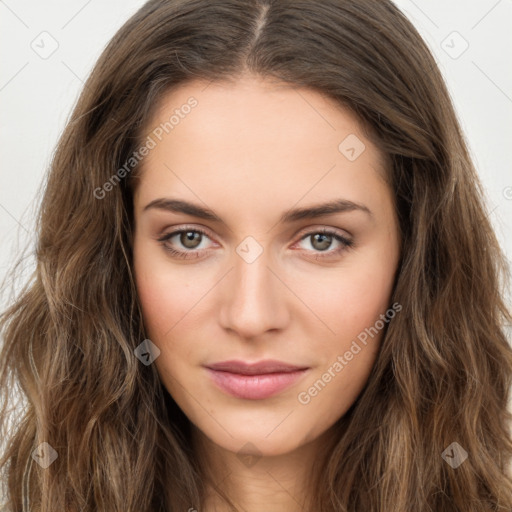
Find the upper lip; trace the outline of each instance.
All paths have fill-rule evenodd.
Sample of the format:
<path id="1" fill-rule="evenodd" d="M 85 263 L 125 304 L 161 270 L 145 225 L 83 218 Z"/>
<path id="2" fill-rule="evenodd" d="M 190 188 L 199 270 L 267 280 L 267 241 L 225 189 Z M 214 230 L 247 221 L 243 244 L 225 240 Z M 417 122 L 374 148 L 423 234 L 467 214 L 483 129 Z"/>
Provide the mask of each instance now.
<path id="1" fill-rule="evenodd" d="M 273 373 L 287 373 L 295 371 L 308 369 L 308 367 L 289 364 L 278 360 L 266 360 L 253 363 L 243 362 L 245 361 L 230 360 L 207 365 L 208 368 L 219 371 L 223 371 L 233 373 L 244 375 L 259 375 Z"/>

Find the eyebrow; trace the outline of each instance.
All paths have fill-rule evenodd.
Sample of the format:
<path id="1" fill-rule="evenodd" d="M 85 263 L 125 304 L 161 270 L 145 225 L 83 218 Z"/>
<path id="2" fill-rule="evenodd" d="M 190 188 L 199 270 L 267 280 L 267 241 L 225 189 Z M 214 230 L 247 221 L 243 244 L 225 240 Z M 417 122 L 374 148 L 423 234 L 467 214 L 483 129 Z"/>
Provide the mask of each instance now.
<path id="1" fill-rule="evenodd" d="M 285 211 L 282 215 L 279 222 L 284 223 L 291 223 L 300 220 L 309 219 L 346 212 L 355 211 L 361 211 L 373 218 L 373 215 L 370 209 L 364 205 L 345 199 L 337 199 L 328 202 L 301 208 L 295 208 Z M 150 202 L 143 208 L 143 212 L 154 209 L 186 214 L 203 219 L 223 223 L 223 220 L 211 210 L 186 201 L 168 198 L 158 198 Z"/>

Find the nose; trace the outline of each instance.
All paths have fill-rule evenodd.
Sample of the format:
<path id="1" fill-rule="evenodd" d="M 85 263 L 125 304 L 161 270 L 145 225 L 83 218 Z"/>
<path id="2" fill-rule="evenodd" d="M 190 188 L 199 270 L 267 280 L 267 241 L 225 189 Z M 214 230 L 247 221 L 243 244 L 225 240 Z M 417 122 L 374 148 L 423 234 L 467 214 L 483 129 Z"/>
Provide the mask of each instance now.
<path id="1" fill-rule="evenodd" d="M 237 333 L 239 337 L 246 339 L 255 339 L 269 331 L 273 331 L 283 329 L 289 320 L 289 312 L 287 308 L 287 301 L 291 293 L 286 287 L 283 279 L 278 277 L 276 271 L 269 266 L 269 261 L 265 250 L 256 260 L 249 263 L 237 254 L 234 255 L 234 267 L 223 281 L 222 295 L 219 321 L 224 329 Z"/>

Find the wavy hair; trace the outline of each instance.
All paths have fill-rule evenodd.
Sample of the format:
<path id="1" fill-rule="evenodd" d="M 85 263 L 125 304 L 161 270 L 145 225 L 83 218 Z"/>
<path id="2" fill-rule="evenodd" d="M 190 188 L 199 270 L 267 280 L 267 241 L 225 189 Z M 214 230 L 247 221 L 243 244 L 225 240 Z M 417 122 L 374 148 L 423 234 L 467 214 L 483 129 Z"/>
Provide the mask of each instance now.
<path id="1" fill-rule="evenodd" d="M 511 511 L 512 499 L 510 412 L 507 407 L 512 383 L 512 351 L 503 329 L 512 319 L 504 299 L 509 270 L 489 220 L 483 192 L 443 78 L 428 47 L 403 13 L 390 0 L 150 0 L 123 25 L 102 53 L 86 83 L 53 155 L 37 215 L 36 266 L 29 280 L 0 318 L 2 336 L 0 433 L 5 444 L 0 460 L 7 512 L 171 512 L 202 508 L 207 477 L 191 448 L 190 423 L 162 385 L 154 365 L 142 365 L 133 352 L 146 336 L 132 269 L 133 194 L 138 167 L 120 178 L 118 171 L 143 142 L 143 130 L 163 94 L 190 80 L 234 80 L 247 73 L 318 91 L 352 111 L 389 162 L 388 179 L 393 191 L 403 244 L 391 301 L 403 305 L 402 312 L 390 323 L 367 384 L 354 404 L 336 424 L 337 438 L 314 478 L 310 510 L 344 512 Z M 441 453 L 456 441 L 469 455 L 456 470 L 444 461 Z M 46 469 L 34 462 L 44 441 L 59 455 Z M 18 414 L 14 414 L 13 390 L 19 390 Z"/>

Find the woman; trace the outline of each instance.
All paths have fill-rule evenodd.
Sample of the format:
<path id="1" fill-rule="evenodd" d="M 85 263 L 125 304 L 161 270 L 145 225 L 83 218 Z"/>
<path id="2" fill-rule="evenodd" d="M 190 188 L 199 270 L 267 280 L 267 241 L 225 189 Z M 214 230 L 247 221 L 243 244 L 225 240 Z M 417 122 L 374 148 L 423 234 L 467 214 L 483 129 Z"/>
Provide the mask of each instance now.
<path id="1" fill-rule="evenodd" d="M 512 382 L 512 353 L 502 326 L 511 320 L 500 289 L 507 267 L 487 217 L 477 176 L 441 75 L 426 45 L 404 15 L 390 1 L 150 0 L 121 28 L 103 53 L 85 87 L 54 156 L 38 220 L 37 267 L 30 283 L 1 319 L 4 344 L 1 362 L 3 436 L 9 438 L 2 461 L 8 510 L 75 511 L 281 510 L 334 511 L 483 511 L 512 509 L 510 412 L 506 409 Z M 18 382 L 26 399 L 22 417 L 7 431 L 9 393 Z"/>

